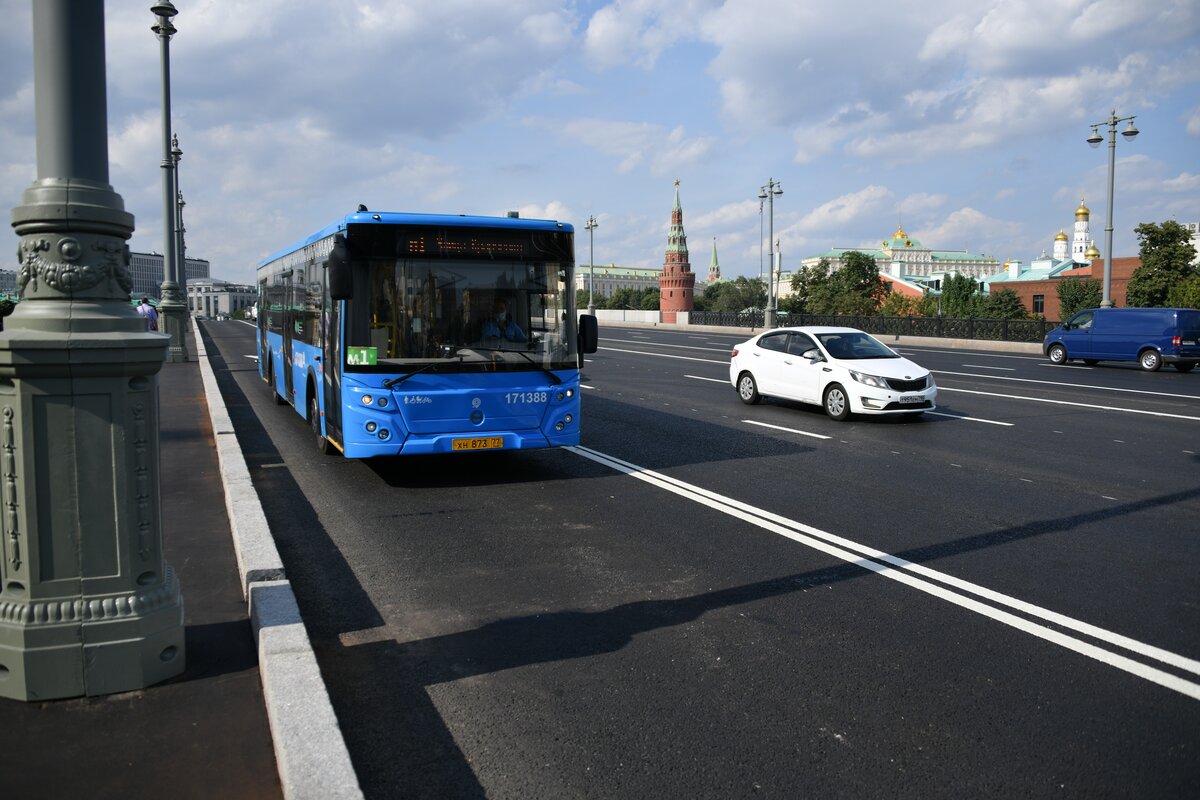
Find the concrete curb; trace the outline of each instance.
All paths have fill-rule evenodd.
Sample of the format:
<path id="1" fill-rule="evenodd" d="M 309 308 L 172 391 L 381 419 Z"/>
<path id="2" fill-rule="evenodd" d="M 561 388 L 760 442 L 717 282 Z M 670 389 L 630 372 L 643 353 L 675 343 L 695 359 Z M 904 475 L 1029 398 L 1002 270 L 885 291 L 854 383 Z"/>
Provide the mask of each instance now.
<path id="1" fill-rule="evenodd" d="M 211 367 L 197 321 L 192 319 L 196 350 L 215 439 L 243 592 L 246 598 L 258 653 L 260 673 L 282 790 L 286 798 L 300 800 L 310 798 L 355 800 L 364 797 L 357 779 L 292 590 L 273 539 Z"/>

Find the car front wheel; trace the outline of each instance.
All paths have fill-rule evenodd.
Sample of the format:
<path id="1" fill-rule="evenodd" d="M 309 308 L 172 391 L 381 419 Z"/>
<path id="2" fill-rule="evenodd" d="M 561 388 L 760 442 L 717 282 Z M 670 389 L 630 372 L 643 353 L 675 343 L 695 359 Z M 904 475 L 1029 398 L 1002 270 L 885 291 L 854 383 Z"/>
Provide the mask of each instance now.
<path id="1" fill-rule="evenodd" d="M 1067 352 L 1063 346 L 1056 344 L 1050 347 L 1047 353 L 1049 360 L 1055 364 L 1064 364 L 1067 360 Z"/>
<path id="2" fill-rule="evenodd" d="M 756 383 L 752 375 L 748 372 L 744 372 L 739 377 L 737 387 L 739 396 L 744 403 L 749 405 L 756 404 L 762 399 L 757 389 Z"/>
<path id="3" fill-rule="evenodd" d="M 848 397 L 842 385 L 834 383 L 830 385 L 826 390 L 824 398 L 824 407 L 828 416 L 835 420 L 841 421 L 846 419 L 850 413 Z"/>

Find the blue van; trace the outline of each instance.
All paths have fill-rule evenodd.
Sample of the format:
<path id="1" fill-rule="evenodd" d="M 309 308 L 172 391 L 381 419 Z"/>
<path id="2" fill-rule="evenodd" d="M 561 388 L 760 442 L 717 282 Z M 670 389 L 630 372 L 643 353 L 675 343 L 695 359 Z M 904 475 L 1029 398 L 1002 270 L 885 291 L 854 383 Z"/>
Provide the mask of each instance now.
<path id="1" fill-rule="evenodd" d="M 1090 365 L 1103 360 L 1137 361 L 1144 370 L 1157 371 L 1163 363 L 1172 364 L 1179 372 L 1190 372 L 1200 361 L 1200 310 L 1173 308 L 1100 308 L 1081 311 L 1047 334 L 1043 344 L 1044 353 L 1054 364 L 1062 364 L 1072 359 L 1079 359 Z"/>

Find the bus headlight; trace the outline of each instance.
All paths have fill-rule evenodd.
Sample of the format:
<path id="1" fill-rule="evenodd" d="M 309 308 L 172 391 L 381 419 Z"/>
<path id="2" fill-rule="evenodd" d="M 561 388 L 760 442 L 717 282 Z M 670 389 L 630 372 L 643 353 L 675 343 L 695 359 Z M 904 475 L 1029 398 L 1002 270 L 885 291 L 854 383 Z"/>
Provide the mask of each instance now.
<path id="1" fill-rule="evenodd" d="M 564 421 L 560 421 L 555 424 L 555 430 L 560 432 L 564 430 L 565 426 Z"/>
<path id="2" fill-rule="evenodd" d="M 376 422 L 372 421 L 368 421 L 365 425 L 365 428 L 368 433 L 373 433 L 377 430 L 378 426 Z"/>
<path id="3" fill-rule="evenodd" d="M 385 408 L 388 404 L 388 397 L 381 396 L 377 401 L 376 405 L 380 408 Z"/>
<path id="4" fill-rule="evenodd" d="M 378 439 L 385 441 L 390 438 L 390 433 L 388 429 L 381 429 L 378 433 Z"/>
<path id="5" fill-rule="evenodd" d="M 362 403 L 365 405 L 371 405 L 373 402 L 373 397 L 367 393 L 362 396 Z"/>

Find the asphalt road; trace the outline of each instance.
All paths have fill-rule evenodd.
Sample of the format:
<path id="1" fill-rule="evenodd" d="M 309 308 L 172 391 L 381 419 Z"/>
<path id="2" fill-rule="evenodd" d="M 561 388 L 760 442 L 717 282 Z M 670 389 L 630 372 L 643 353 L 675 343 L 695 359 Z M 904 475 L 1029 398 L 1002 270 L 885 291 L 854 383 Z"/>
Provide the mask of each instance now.
<path id="1" fill-rule="evenodd" d="M 257 376 L 252 327 L 237 322 L 207 323 L 219 380 L 305 619 L 363 788 L 370 797 L 1186 797 L 1200 781 L 1200 375 L 1117 366 L 1052 366 L 1036 356 L 906 347 L 901 350 L 936 374 L 940 408 L 917 421 L 858 419 L 836 424 L 815 408 L 771 400 L 745 407 L 728 382 L 728 351 L 741 336 L 606 327 L 584 371 L 583 448 L 359 462 L 319 455 L 301 416 L 274 404 Z"/>

